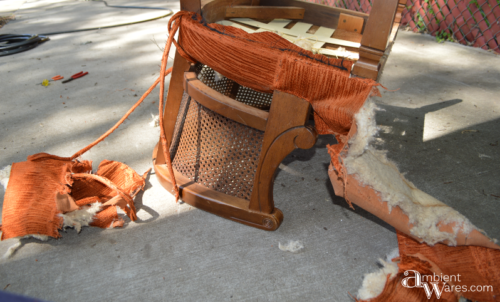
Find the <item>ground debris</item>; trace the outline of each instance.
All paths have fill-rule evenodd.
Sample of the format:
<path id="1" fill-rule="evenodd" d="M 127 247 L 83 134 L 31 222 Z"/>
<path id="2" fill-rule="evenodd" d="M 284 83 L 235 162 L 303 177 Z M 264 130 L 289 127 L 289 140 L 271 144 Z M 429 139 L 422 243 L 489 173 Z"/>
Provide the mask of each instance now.
<path id="1" fill-rule="evenodd" d="M 10 15 L 8 16 L 0 16 L 0 28 L 1 28 L 11 20 L 14 20 L 15 18 L 15 16 L 14 15 Z"/>
<path id="2" fill-rule="evenodd" d="M 152 119 L 153 120 L 149 123 L 151 127 L 158 127 L 159 125 L 159 115 L 155 115 L 151 113 Z"/>
<path id="3" fill-rule="evenodd" d="M 464 130 L 460 132 L 463 134 L 469 132 L 479 132 L 479 130 Z"/>
<path id="4" fill-rule="evenodd" d="M 0 170 L 0 184 L 3 185 L 4 189 L 4 191 L 6 191 L 8 183 L 10 176 L 10 172 L 12 167 L 13 166 L 9 165 Z"/>
<path id="5" fill-rule="evenodd" d="M 293 253 L 299 253 L 303 251 L 304 247 L 303 243 L 300 241 L 289 241 L 289 242 L 285 244 L 281 244 L 281 242 L 279 242 L 279 249 L 282 251 L 287 251 Z"/>

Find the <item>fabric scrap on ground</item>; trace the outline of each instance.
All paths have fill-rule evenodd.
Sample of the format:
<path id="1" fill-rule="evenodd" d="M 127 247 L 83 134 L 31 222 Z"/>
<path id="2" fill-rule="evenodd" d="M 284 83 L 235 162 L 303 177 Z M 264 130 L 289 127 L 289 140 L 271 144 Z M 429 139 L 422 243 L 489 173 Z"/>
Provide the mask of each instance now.
<path id="1" fill-rule="evenodd" d="M 59 230 L 69 227 L 75 228 L 79 232 L 83 226 L 91 225 L 106 228 L 111 226 L 116 227 L 123 226 L 124 221 L 118 214 L 116 206 L 120 207 L 129 217 L 133 222 L 136 218 L 136 211 L 133 200 L 136 194 L 144 188 L 146 174 L 142 177 L 125 164 L 118 162 L 105 160 L 100 163 L 96 173 L 92 175 L 92 162 L 73 160 L 44 153 L 40 153 L 28 157 L 27 161 L 13 164 L 9 182 L 4 199 L 2 218 L 2 240 L 13 238 L 49 236 L 55 238 L 60 238 Z"/>

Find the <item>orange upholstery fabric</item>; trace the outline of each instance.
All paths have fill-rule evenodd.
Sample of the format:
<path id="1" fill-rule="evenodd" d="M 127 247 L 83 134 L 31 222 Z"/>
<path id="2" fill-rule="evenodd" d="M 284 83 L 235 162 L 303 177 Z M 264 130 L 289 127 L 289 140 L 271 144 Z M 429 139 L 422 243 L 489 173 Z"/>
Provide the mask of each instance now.
<path id="1" fill-rule="evenodd" d="M 114 206 L 110 206 L 97 213 L 94 217 L 94 219 L 90 225 L 93 226 L 104 228 L 115 227 L 119 227 L 123 226 L 124 222 L 122 218 L 118 216 L 116 207 Z"/>
<path id="2" fill-rule="evenodd" d="M 4 201 L 2 217 L 2 240 L 29 235 L 46 235 L 56 238 L 60 237 L 58 230 L 62 227 L 63 219 L 59 214 L 63 213 L 57 209 L 56 200 L 57 193 L 64 194 L 69 193 L 75 201 L 76 205 L 83 209 L 91 203 L 99 202 L 103 203 L 118 195 L 117 190 L 131 197 L 124 198 L 124 202 L 116 204 L 122 208 L 132 220 L 136 220 L 135 207 L 130 201 L 145 184 L 144 178 L 139 175 L 125 164 L 106 160 L 101 163 L 96 175 L 103 178 L 103 183 L 91 178 L 80 178 L 75 176 L 82 174 L 87 175 L 92 171 L 91 161 L 80 162 L 43 153 L 30 156 L 27 161 L 13 164 L 10 178 Z M 123 220 L 118 215 L 115 204 L 102 206 L 100 213 L 95 216 L 91 225 L 107 228 L 108 227 L 123 226 Z"/>
<path id="3" fill-rule="evenodd" d="M 474 246 L 462 246 L 452 247 L 442 244 L 437 244 L 431 247 L 426 244 L 422 244 L 402 233 L 397 231 L 399 248 L 401 256 L 398 265 L 399 269 L 398 274 L 387 282 L 383 292 L 378 296 L 365 302 L 387 302 L 406 301 L 410 302 L 431 301 L 457 301 L 460 295 L 470 300 L 486 302 L 493 301 L 500 301 L 500 272 L 498 268 L 500 261 L 500 250 Z M 442 290 L 441 299 L 437 299 L 435 292 L 428 298 L 423 288 L 407 288 L 402 285 L 402 278 L 415 276 L 411 273 L 404 275 L 405 271 L 416 270 L 423 276 L 455 276 L 446 281 L 442 278 L 438 282 L 437 287 Z M 483 286 L 492 286 L 487 289 Z M 412 282 L 409 286 L 415 286 Z M 459 290 L 455 290 L 458 286 Z"/>
<path id="4" fill-rule="evenodd" d="M 433 271 L 440 274 L 451 276 L 460 274 L 460 280 L 449 284 L 468 288 L 475 286 L 492 285 L 492 291 L 470 291 L 457 293 L 472 301 L 500 301 L 500 250 L 487 248 L 478 246 L 461 246 L 453 247 L 442 244 L 437 244 L 432 247 L 426 244 L 421 244 L 413 239 L 398 231 L 398 243 L 401 255 L 412 255 L 420 260 L 434 265 Z M 407 268 L 403 267 L 405 270 L 409 269 L 413 266 L 410 264 Z"/>
<path id="5" fill-rule="evenodd" d="M 15 237 L 21 237 L 30 234 L 41 234 L 50 236 L 55 238 L 60 237 L 58 230 L 61 226 L 63 221 L 58 212 L 55 200 L 58 192 L 62 194 L 69 192 L 69 187 L 67 186 L 71 180 L 68 176 L 74 163 L 66 158 L 49 157 L 40 159 L 36 155 L 30 157 L 26 162 L 13 163 L 8 187 L 5 193 L 2 216 L 2 240 Z"/>

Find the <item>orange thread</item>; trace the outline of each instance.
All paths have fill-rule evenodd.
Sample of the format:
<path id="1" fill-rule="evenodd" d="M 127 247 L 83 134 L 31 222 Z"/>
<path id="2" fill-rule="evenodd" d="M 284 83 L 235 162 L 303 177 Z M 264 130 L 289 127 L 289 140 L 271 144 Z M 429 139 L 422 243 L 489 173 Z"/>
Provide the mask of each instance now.
<path id="1" fill-rule="evenodd" d="M 163 107 L 164 99 L 165 77 L 171 73 L 173 67 L 166 69 L 168 59 L 168 55 L 171 45 L 174 40 L 173 38 L 180 25 L 181 21 L 180 19 L 183 14 L 178 14 L 169 21 L 169 37 L 166 43 L 165 49 L 163 53 L 161 71 L 159 77 L 135 104 L 127 112 L 115 125 L 95 141 L 79 151 L 69 158 L 71 160 L 77 158 L 105 139 L 118 128 L 143 101 L 160 82 L 159 111 L 160 137 L 163 151 L 171 177 L 176 201 L 179 199 L 179 193 L 172 167 L 170 154 L 168 147 L 169 143 L 165 135 L 165 131 L 163 125 Z M 171 29 L 171 24 L 173 21 L 177 21 L 172 28 Z"/>
<path id="2" fill-rule="evenodd" d="M 162 60 L 161 71 L 160 78 L 162 79 L 160 83 L 159 106 L 160 117 L 159 119 L 160 135 L 160 139 L 164 156 L 171 179 L 174 192 L 175 200 L 178 201 L 179 197 L 179 189 L 177 186 L 175 176 L 173 170 L 169 148 L 169 143 L 166 137 L 163 122 L 163 110 L 164 96 L 165 76 L 171 72 L 173 68 L 169 68 L 166 72 L 166 67 L 168 59 L 168 54 L 170 50 L 171 45 L 174 40 L 173 38 L 181 23 L 182 14 L 180 14 L 173 18 L 169 21 L 169 35 L 163 55 Z M 171 27 L 173 21 L 176 21 L 173 27 Z"/>
<path id="3" fill-rule="evenodd" d="M 132 108 L 130 108 L 126 114 L 110 129 L 100 137 L 96 140 L 70 157 L 69 160 L 73 160 L 79 157 L 106 138 L 120 126 L 128 117 L 143 101 L 150 93 L 156 86 L 160 81 L 160 76 L 154 83 L 144 94 L 136 103 Z"/>

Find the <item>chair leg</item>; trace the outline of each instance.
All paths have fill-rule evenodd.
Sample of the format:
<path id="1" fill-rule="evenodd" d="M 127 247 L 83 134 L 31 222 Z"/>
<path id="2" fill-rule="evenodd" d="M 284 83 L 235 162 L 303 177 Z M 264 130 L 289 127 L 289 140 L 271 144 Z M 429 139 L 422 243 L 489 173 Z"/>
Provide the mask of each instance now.
<path id="1" fill-rule="evenodd" d="M 173 134 L 176 120 L 184 90 L 183 87 L 184 77 L 184 73 L 190 69 L 191 63 L 184 58 L 176 51 L 170 83 L 168 89 L 167 99 L 164 112 L 163 120 L 165 134 L 168 140 L 171 141 Z M 154 154 L 153 156 L 158 164 L 165 164 L 165 161 L 161 145 L 158 149 L 158 153 Z"/>
<path id="2" fill-rule="evenodd" d="M 265 213 L 269 213 L 274 210 L 273 189 L 275 172 L 279 165 L 288 154 L 296 148 L 307 149 L 313 147 L 316 141 L 317 135 L 316 131 L 311 127 L 305 126 L 309 118 L 310 108 L 310 104 L 306 101 L 293 95 L 278 91 L 275 91 L 273 97 L 270 110 L 268 122 L 266 127 L 260 159 L 254 182 L 250 205 L 251 210 Z"/>

